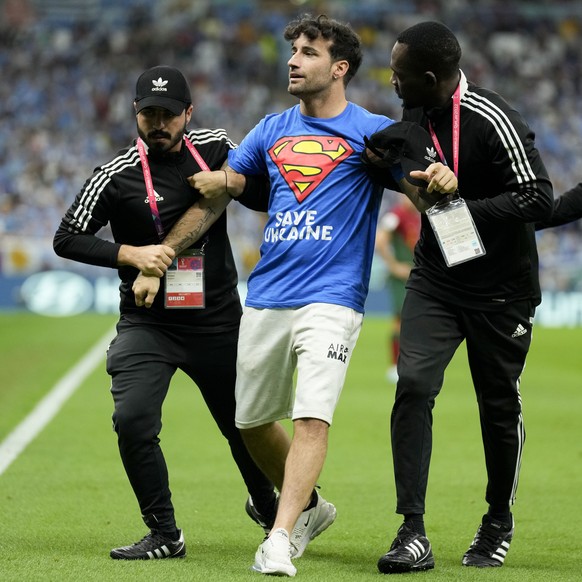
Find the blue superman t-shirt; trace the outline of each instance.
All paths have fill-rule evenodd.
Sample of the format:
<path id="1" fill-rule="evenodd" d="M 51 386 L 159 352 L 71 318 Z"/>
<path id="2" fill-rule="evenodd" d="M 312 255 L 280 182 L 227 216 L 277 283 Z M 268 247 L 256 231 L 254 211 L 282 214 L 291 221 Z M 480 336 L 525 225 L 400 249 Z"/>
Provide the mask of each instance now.
<path id="1" fill-rule="evenodd" d="M 344 111 L 337 117 L 325 119 L 302 116 L 298 105 L 282 113 L 266 116 L 243 140 L 238 148 L 229 152 L 229 166 L 241 174 L 268 174 L 271 184 L 268 217 L 260 250 L 260 259 L 249 278 L 246 305 L 258 308 L 284 308 L 297 307 L 312 303 L 329 303 L 347 306 L 363 313 L 368 290 L 378 212 L 382 189 L 371 182 L 360 159 L 364 146 L 363 136 L 369 136 L 392 123 L 388 117 L 373 114 L 349 102 Z"/>

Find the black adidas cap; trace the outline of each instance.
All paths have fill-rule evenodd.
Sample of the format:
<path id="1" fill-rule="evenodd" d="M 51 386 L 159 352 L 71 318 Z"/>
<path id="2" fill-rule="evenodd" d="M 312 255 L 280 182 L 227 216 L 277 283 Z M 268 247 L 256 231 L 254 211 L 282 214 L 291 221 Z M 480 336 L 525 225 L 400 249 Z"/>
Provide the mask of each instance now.
<path id="1" fill-rule="evenodd" d="M 137 114 L 144 108 L 155 106 L 164 108 L 170 111 L 175 115 L 180 115 L 186 107 L 190 105 L 192 101 L 189 86 L 184 76 L 178 69 L 168 66 L 157 66 L 147 70 L 141 74 L 137 81 L 135 102 Z"/>
<path id="2" fill-rule="evenodd" d="M 415 170 L 424 170 L 431 164 L 440 160 L 429 133 L 417 123 L 405 121 L 398 121 L 372 135 L 369 140 L 365 138 L 366 145 L 372 152 L 390 165 L 400 163 L 406 179 L 415 186 L 424 187 L 428 184 L 424 181 L 410 177 L 410 171 Z"/>

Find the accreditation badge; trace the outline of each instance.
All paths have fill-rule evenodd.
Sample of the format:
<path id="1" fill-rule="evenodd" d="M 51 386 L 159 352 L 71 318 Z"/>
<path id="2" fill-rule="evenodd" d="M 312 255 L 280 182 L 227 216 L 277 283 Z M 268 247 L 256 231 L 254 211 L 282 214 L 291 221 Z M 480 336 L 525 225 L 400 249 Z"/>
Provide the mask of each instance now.
<path id="1" fill-rule="evenodd" d="M 176 256 L 167 270 L 165 280 L 165 308 L 201 309 L 205 307 L 204 270 L 204 254 L 200 249 L 189 249 Z"/>
<path id="2" fill-rule="evenodd" d="M 464 199 L 458 197 L 443 204 L 437 204 L 425 212 L 426 213 L 434 232 L 446 263 L 449 267 L 483 256 L 486 252 L 467 205 Z"/>

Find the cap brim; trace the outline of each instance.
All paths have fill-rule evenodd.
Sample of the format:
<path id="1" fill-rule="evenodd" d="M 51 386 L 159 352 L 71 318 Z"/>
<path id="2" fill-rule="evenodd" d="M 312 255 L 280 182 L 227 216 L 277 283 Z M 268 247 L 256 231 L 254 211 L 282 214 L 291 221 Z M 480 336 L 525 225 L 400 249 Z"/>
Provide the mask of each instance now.
<path id="1" fill-rule="evenodd" d="M 418 179 L 414 178 L 410 176 L 410 172 L 416 170 L 425 171 L 429 164 L 424 166 L 419 162 L 406 157 L 402 156 L 400 161 L 402 170 L 404 174 L 404 178 L 413 185 L 416 186 L 425 188 L 428 186 L 428 182 Z"/>
<path id="2" fill-rule="evenodd" d="M 145 108 L 150 107 L 160 107 L 168 110 L 175 115 L 180 115 L 188 105 L 187 103 L 177 100 L 159 96 L 149 96 L 151 97 L 146 97 L 136 102 L 136 112 L 138 113 Z"/>

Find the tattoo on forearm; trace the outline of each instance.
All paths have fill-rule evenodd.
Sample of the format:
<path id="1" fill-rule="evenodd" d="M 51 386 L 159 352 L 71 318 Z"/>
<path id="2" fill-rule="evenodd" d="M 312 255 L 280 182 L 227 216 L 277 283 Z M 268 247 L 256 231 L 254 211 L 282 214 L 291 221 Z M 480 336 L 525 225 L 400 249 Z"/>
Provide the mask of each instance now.
<path id="1" fill-rule="evenodd" d="M 210 207 L 200 211 L 203 213 L 192 226 L 192 220 L 186 215 L 175 224 L 171 232 L 164 242 L 173 248 L 177 255 L 187 248 L 201 237 L 213 223 L 216 216 L 214 209 Z"/>

